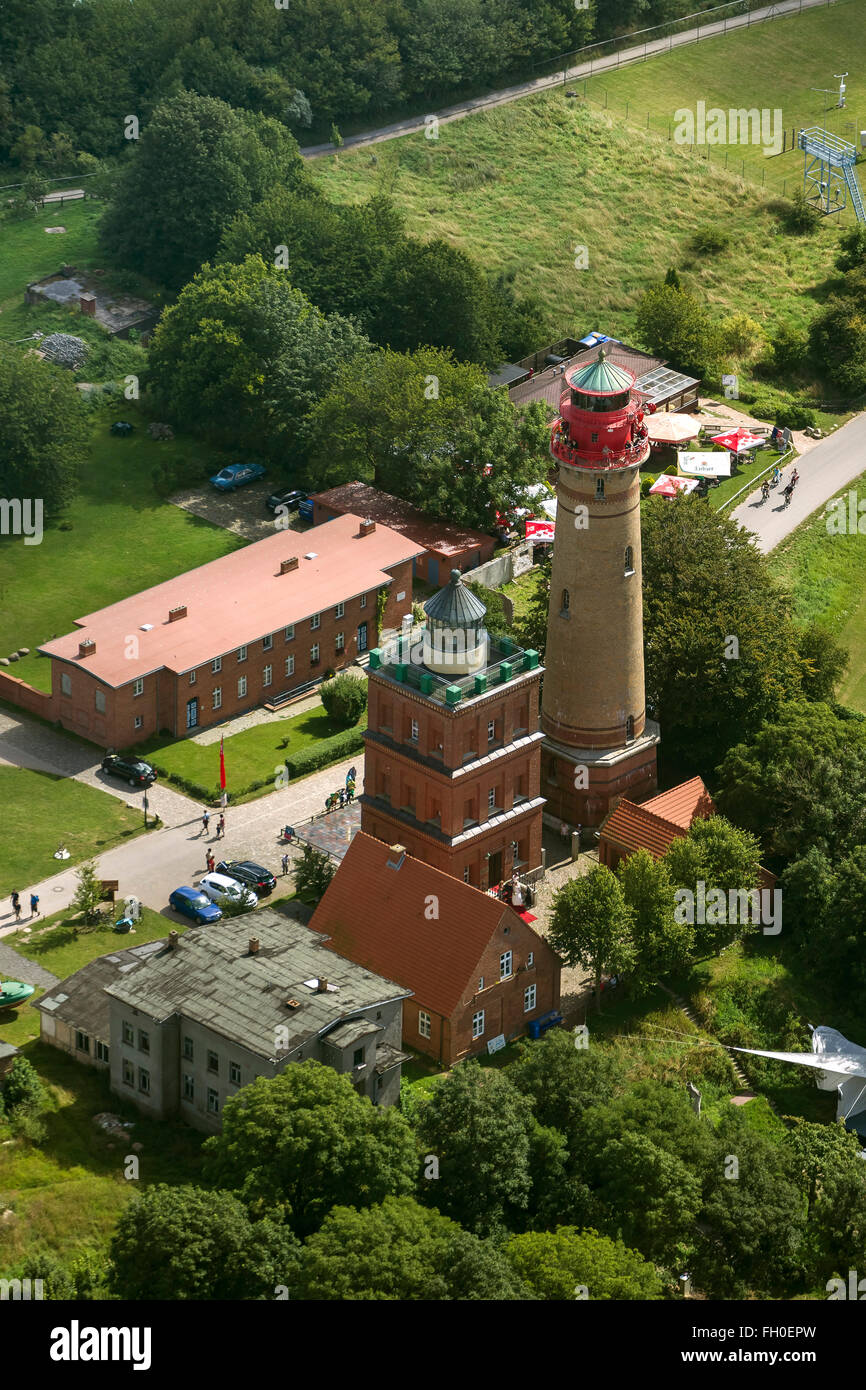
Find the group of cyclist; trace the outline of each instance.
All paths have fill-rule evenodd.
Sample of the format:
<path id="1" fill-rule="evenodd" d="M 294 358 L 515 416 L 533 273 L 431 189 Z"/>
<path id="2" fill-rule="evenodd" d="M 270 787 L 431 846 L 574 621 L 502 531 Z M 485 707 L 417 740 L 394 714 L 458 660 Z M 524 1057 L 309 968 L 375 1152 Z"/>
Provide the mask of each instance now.
<path id="1" fill-rule="evenodd" d="M 762 502 L 766 502 L 769 497 L 771 488 L 777 487 L 781 481 L 782 477 L 781 471 L 776 464 L 770 479 L 764 481 L 761 488 Z M 782 494 L 784 498 L 784 507 L 788 506 L 799 478 L 799 473 L 795 466 L 788 482 L 782 490 Z"/>

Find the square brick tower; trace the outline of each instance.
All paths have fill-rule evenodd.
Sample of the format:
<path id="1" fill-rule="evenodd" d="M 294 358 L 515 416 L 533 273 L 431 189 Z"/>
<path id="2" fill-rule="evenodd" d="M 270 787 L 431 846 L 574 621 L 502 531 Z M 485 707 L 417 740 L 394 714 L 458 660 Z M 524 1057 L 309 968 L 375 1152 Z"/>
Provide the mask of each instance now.
<path id="1" fill-rule="evenodd" d="M 542 786 L 550 812 L 570 823 L 597 827 L 623 794 L 637 802 L 656 791 L 658 726 L 645 717 L 639 468 L 650 451 L 642 398 L 634 389 L 634 374 L 608 361 L 602 348 L 597 361 L 567 375 L 560 403 L 560 417 L 552 425 L 551 452 L 558 466 L 556 532 L 552 565 L 542 716 L 544 739 Z"/>
<path id="2" fill-rule="evenodd" d="M 486 611 L 454 570 L 449 584 L 425 604 L 427 623 L 421 633 L 401 637 L 370 653 L 362 830 L 387 843 L 400 843 L 413 856 L 480 889 L 496 886 L 516 869 L 525 871 L 540 865 L 543 799 L 539 794 L 542 733 L 538 729 L 540 679 L 543 671 L 536 651 L 522 649 L 506 638 L 494 644 L 483 624 Z"/>

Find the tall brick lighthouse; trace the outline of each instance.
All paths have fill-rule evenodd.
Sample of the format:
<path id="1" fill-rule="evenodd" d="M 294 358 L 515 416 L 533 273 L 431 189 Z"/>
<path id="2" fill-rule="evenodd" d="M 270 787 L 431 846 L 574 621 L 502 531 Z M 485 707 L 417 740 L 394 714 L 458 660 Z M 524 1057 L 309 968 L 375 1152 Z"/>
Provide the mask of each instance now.
<path id="1" fill-rule="evenodd" d="M 603 348 L 596 361 L 565 376 L 567 385 L 560 398 L 560 415 L 552 427 L 551 452 L 557 464 L 557 522 L 553 557 L 542 707 L 542 790 L 549 812 L 571 823 L 597 827 L 623 794 L 638 802 L 656 789 L 656 747 L 659 741 L 658 726 L 645 718 L 639 470 L 650 450 L 642 403 L 631 372 L 608 361 Z"/>

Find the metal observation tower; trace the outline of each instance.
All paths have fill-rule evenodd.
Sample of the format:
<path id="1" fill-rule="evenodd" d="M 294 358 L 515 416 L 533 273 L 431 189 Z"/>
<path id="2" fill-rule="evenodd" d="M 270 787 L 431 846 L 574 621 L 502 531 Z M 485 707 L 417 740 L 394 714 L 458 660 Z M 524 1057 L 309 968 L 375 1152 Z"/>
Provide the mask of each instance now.
<path id="1" fill-rule="evenodd" d="M 807 201 L 825 215 L 841 211 L 846 205 L 849 192 L 856 218 L 861 222 L 866 222 L 866 209 L 855 171 L 857 153 L 854 145 L 817 126 L 799 131 L 798 145 L 804 152 L 804 195 Z"/>

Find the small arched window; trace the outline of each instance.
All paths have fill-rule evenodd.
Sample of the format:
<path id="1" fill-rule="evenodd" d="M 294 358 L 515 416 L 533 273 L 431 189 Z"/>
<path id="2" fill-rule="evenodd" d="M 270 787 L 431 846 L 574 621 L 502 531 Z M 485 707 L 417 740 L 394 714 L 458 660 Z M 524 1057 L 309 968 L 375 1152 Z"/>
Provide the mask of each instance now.
<path id="1" fill-rule="evenodd" d="M 570 609 L 570 595 L 569 591 L 566 587 L 562 592 L 561 601 L 561 611 L 566 612 Z"/>
<path id="2" fill-rule="evenodd" d="M 596 480 L 596 488 L 595 492 L 596 498 L 604 498 L 605 492 L 604 478 L 599 476 Z"/>
<path id="3" fill-rule="evenodd" d="M 633 549 L 630 545 L 625 548 L 624 566 L 625 574 L 629 575 L 634 573 L 633 554 Z"/>
<path id="4" fill-rule="evenodd" d="M 629 742 L 634 740 L 634 717 L 630 715 L 626 721 L 626 741 Z"/>

